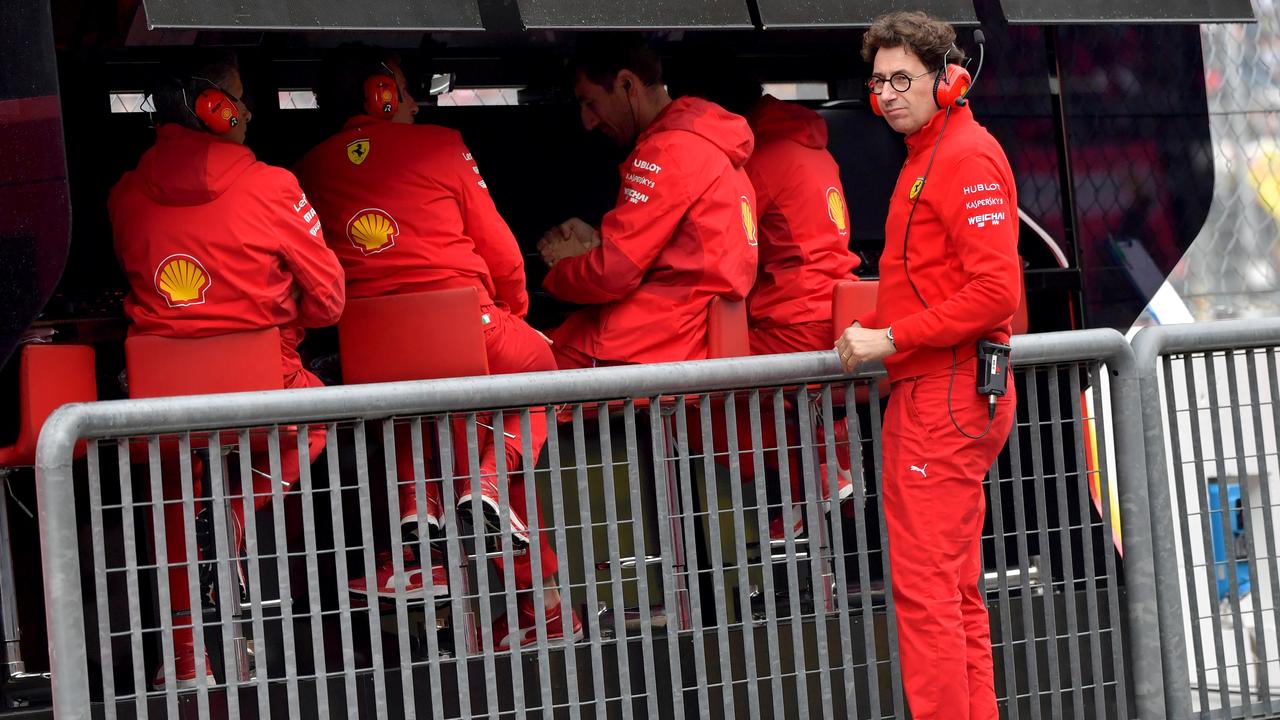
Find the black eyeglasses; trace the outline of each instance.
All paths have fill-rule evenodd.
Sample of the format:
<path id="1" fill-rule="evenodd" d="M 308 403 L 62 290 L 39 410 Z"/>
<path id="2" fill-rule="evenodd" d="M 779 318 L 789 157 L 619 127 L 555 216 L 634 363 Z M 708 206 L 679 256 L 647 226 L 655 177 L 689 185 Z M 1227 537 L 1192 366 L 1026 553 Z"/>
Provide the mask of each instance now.
<path id="1" fill-rule="evenodd" d="M 881 95 L 886 80 L 896 92 L 903 93 L 908 92 L 913 81 L 933 72 L 932 70 L 927 70 L 915 76 L 910 76 L 903 72 L 896 72 L 888 78 L 877 76 L 873 76 L 868 80 L 866 85 L 869 91 L 875 95 Z"/>

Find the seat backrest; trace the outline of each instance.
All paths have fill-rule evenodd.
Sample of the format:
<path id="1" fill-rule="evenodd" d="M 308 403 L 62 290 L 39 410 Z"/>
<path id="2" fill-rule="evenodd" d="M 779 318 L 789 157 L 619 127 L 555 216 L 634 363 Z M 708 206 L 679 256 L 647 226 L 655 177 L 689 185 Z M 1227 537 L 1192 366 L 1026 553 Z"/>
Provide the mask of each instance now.
<path id="1" fill-rule="evenodd" d="M 488 374 L 484 327 L 477 289 L 467 287 L 360 299 L 348 299 L 339 327 L 339 349 L 345 384 L 355 384 L 483 375 Z"/>
<path id="2" fill-rule="evenodd" d="M 40 431 L 47 417 L 61 405 L 76 402 L 90 402 L 97 399 L 94 350 L 91 346 L 74 345 L 28 344 L 21 347 L 19 359 L 19 432 L 13 446 L 0 449 L 0 466 L 28 466 L 34 464 L 36 446 Z"/>
<path id="3" fill-rule="evenodd" d="M 746 300 L 730 300 L 722 296 L 714 296 L 708 308 L 708 359 L 746 356 L 751 355 L 748 331 Z"/>
<path id="4" fill-rule="evenodd" d="M 878 289 L 878 281 L 870 280 L 847 280 L 838 282 L 833 288 L 832 305 L 832 333 L 833 343 L 860 316 L 875 309 Z"/>
<path id="5" fill-rule="evenodd" d="M 133 335 L 125 343 L 128 387 L 130 398 L 142 398 L 283 389 L 280 332 L 276 327 L 203 338 L 169 338 L 152 335 Z"/>

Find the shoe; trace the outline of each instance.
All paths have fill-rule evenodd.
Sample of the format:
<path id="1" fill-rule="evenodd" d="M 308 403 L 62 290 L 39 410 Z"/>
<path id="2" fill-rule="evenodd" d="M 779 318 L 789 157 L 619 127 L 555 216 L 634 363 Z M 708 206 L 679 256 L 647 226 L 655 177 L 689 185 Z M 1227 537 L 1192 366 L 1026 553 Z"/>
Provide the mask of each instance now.
<path id="1" fill-rule="evenodd" d="M 193 689 L 197 688 L 197 681 L 193 648 L 187 647 L 185 651 L 179 650 L 175 657 L 175 688 L 180 691 Z M 163 662 L 156 670 L 152 682 L 152 689 L 159 691 L 166 690 L 166 680 Z M 208 685 L 213 685 L 216 681 L 207 653 L 204 659 L 206 677 Z"/>
<path id="2" fill-rule="evenodd" d="M 406 550 L 412 553 L 413 564 L 421 565 L 421 557 L 420 528 L 417 517 L 416 509 L 404 513 L 400 524 L 402 542 Z M 433 508 L 429 507 L 425 515 L 427 532 L 428 549 L 434 559 L 444 558 L 445 553 L 445 537 L 443 529 L 443 522 L 438 513 L 432 514 Z"/>
<path id="3" fill-rule="evenodd" d="M 500 537 L 503 532 L 500 511 L 499 481 L 496 474 L 481 472 L 479 479 L 479 496 L 486 533 Z M 530 545 L 528 526 L 509 506 L 508 516 L 510 521 L 511 537 L 515 551 L 522 551 Z M 472 489 L 469 478 L 464 480 L 457 505 L 459 516 L 469 522 L 473 517 L 472 503 L 477 495 Z"/>
<path id="4" fill-rule="evenodd" d="M 356 578 L 349 583 L 349 591 L 355 594 L 375 596 L 384 599 L 394 599 L 402 593 L 410 600 L 415 600 L 421 597 L 424 587 L 425 572 L 422 566 L 414 561 L 413 553 L 406 547 L 403 553 L 403 575 L 396 575 L 392 553 L 378 553 L 375 574 L 375 584 L 371 593 L 367 578 Z M 432 585 L 429 595 L 437 600 L 449 598 L 449 583 L 445 567 L 440 564 L 431 564 Z"/>
<path id="5" fill-rule="evenodd" d="M 535 607 L 532 599 L 526 596 L 519 599 L 517 603 L 517 613 L 519 617 L 519 626 L 514 633 L 510 630 L 508 617 L 504 615 L 495 620 L 492 629 L 495 651 L 510 650 L 512 638 L 518 638 L 521 648 L 537 643 Z M 563 602 L 552 608 L 547 608 L 545 619 L 545 632 L 549 643 L 563 640 L 572 643 L 582 639 L 584 635 L 582 624 L 575 612 L 570 608 L 571 632 L 566 637 L 563 619 Z"/>
<path id="6" fill-rule="evenodd" d="M 801 540 L 806 535 L 806 527 L 804 519 L 804 503 L 795 503 L 792 510 L 793 524 L 793 531 L 792 535 L 795 540 Z M 781 511 L 771 518 L 769 526 L 769 536 L 771 543 L 785 543 L 785 523 Z"/>
<path id="7" fill-rule="evenodd" d="M 837 466 L 837 503 L 842 503 L 853 497 L 854 487 L 851 466 L 851 446 L 847 423 L 843 421 L 836 421 L 834 425 L 834 443 Z M 818 479 L 821 489 L 821 496 L 824 501 L 829 499 L 828 462 L 824 458 L 818 465 Z M 815 444 L 818 449 L 820 459 L 826 455 L 826 428 L 820 424 L 816 429 Z"/>

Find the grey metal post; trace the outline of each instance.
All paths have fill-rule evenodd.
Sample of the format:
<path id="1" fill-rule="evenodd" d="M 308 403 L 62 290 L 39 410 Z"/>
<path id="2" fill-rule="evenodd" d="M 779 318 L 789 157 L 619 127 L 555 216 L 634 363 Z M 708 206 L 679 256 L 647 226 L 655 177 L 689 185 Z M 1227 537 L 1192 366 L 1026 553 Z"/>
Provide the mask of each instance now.
<path id="1" fill-rule="evenodd" d="M 1141 720 L 1162 720 L 1166 719 L 1165 690 L 1161 648 L 1162 630 L 1167 623 L 1170 610 L 1162 606 L 1158 595 L 1150 508 L 1143 417 L 1126 409 L 1140 406 L 1142 392 L 1133 352 L 1122 335 L 1111 329 L 1093 330 L 1042 334 L 1031 344 L 1019 337 L 1014 337 L 1012 357 L 1016 365 L 1035 364 L 1051 359 L 1061 361 L 1073 352 L 1102 359 L 1110 373 L 1109 380 L 1121 516 L 1124 532 L 1126 600 L 1125 605 L 1129 629 L 1129 657 L 1132 664 L 1133 694 Z M 1173 604 L 1172 612 L 1180 627 L 1181 616 L 1178 604 Z M 1166 487 L 1162 496 L 1167 507 L 1169 499 Z M 1152 623 L 1150 619 L 1159 617 L 1161 622 Z"/>
<path id="2" fill-rule="evenodd" d="M 72 465 L 75 445 L 80 435 L 83 405 L 73 404 L 57 410 L 46 420 L 38 442 L 36 480 L 45 589 L 46 615 L 49 620 L 49 652 L 52 675 L 52 691 L 55 715 L 64 720 L 89 718 L 90 704 L 77 531 Z"/>

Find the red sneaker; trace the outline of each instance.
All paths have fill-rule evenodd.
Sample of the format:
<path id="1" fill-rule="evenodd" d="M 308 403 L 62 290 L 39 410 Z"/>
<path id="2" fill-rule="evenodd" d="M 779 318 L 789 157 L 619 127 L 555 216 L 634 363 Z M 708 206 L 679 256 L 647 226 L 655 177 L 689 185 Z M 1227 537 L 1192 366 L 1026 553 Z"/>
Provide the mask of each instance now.
<path id="1" fill-rule="evenodd" d="M 197 688 L 196 666 L 193 647 L 189 647 L 177 649 L 175 657 L 175 688 L 180 691 L 193 689 Z M 163 661 L 155 672 L 152 682 L 152 686 L 154 690 L 162 691 L 166 689 L 166 680 Z M 212 686 L 216 681 L 207 653 L 204 659 L 205 673 L 208 685 Z"/>
<path id="2" fill-rule="evenodd" d="M 419 598 L 424 588 L 425 573 L 423 567 L 416 563 L 409 549 L 405 547 L 403 559 L 404 575 L 396 576 L 392 553 L 379 553 L 375 576 L 375 587 L 370 591 L 367 578 L 356 578 L 349 583 L 349 590 L 354 594 L 371 595 L 385 599 L 394 599 L 402 591 L 410 601 Z M 432 586 L 428 594 L 438 600 L 449 597 L 449 586 L 447 572 L 443 565 L 435 564 L 431 566 Z"/>
<path id="3" fill-rule="evenodd" d="M 495 473 L 481 472 L 479 479 L 479 497 L 486 533 L 500 537 L 503 532 L 500 510 L 499 480 Z M 530 542 L 528 528 L 525 521 L 508 507 L 508 514 L 514 549 L 518 551 L 527 548 Z M 470 485 L 470 478 L 465 478 L 461 484 L 457 506 L 459 516 L 469 523 L 473 517 L 473 510 L 471 504 L 477 495 Z"/>
<path id="4" fill-rule="evenodd" d="M 517 613 L 519 617 L 519 626 L 513 634 L 509 627 L 509 621 L 506 615 L 496 619 L 492 629 L 495 651 L 510 650 L 512 637 L 518 638 L 521 648 L 537 643 L 535 607 L 532 599 L 526 596 L 520 598 L 517 603 Z M 583 638 L 584 634 L 581 622 L 574 611 L 570 608 L 571 629 L 566 636 L 562 611 L 563 603 L 546 610 L 545 629 L 548 642 L 564 640 L 573 643 Z"/>
<path id="5" fill-rule="evenodd" d="M 785 523 L 781 510 L 771 518 L 769 526 L 769 536 L 771 543 L 785 543 Z M 795 503 L 792 508 L 793 528 L 793 538 L 799 540 L 805 536 L 806 528 L 804 517 L 805 508 L 803 503 Z"/>
<path id="6" fill-rule="evenodd" d="M 834 422 L 834 443 L 837 466 L 836 471 L 837 476 L 838 502 L 842 503 L 853 497 L 854 487 L 851 466 L 851 444 L 848 432 L 848 425 L 844 420 Z M 828 461 L 826 457 L 826 431 L 824 425 L 817 425 L 814 441 L 821 459 L 818 468 L 818 481 L 821 487 L 821 496 L 825 502 L 829 498 Z"/>

